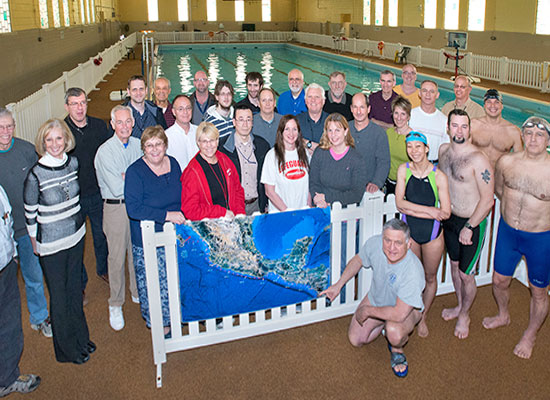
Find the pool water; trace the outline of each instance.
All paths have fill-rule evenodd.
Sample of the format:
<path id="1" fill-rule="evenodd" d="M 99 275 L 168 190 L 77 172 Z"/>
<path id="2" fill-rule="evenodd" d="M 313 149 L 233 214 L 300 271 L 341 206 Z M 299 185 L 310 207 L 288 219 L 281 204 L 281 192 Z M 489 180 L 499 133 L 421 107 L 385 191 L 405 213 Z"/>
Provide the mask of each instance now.
<path id="1" fill-rule="evenodd" d="M 160 45 L 158 52 L 160 60 L 156 76 L 163 75 L 170 79 L 172 87 L 171 98 L 179 94 L 190 94 L 194 91 L 193 76 L 197 70 L 203 69 L 210 78 L 210 89 L 212 93 L 217 79 L 225 79 L 233 84 L 235 91 L 234 100 L 238 101 L 246 95 L 245 77 L 247 72 L 254 71 L 260 72 L 264 78 L 264 86 L 273 88 L 278 95 L 288 89 L 287 72 L 294 68 L 298 68 L 303 72 L 306 85 L 315 82 L 327 89 L 330 72 L 337 70 L 344 72 L 348 83 L 346 91 L 352 94 L 361 91 L 368 93 L 380 90 L 379 73 L 385 66 L 287 44 L 190 44 L 186 45 Z M 550 112 L 546 104 L 509 95 L 504 95 L 504 104 L 503 117 L 519 126 L 531 115 L 536 114 L 548 119 Z M 453 86 L 452 82 L 420 74 L 417 78 L 417 87 L 423 79 L 434 79 L 440 86 L 440 96 L 435 105 L 440 109 L 445 103 L 454 99 Z M 485 90 L 474 88 L 470 96 L 480 104 Z M 389 68 L 396 73 L 398 85 L 402 82 L 399 69 Z"/>

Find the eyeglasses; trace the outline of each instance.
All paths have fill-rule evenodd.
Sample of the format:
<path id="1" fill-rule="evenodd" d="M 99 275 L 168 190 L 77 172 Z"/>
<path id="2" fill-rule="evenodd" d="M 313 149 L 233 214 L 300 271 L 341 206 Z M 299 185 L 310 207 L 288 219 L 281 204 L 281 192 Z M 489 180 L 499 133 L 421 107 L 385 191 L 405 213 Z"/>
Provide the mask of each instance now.
<path id="1" fill-rule="evenodd" d="M 161 148 L 165 146 L 164 142 L 157 142 L 155 143 L 146 143 L 144 146 L 146 150 L 150 150 L 158 148 Z"/>
<path id="2" fill-rule="evenodd" d="M 85 99 L 84 101 L 76 102 L 69 102 L 68 105 L 70 107 L 74 107 L 81 106 L 83 107 L 87 105 L 87 101 Z"/>
<path id="3" fill-rule="evenodd" d="M 550 132 L 549 130 L 543 123 L 539 123 L 527 122 L 521 127 L 524 128 L 531 128 L 536 127 L 541 130 L 545 130 L 550 136 Z"/>
<path id="4" fill-rule="evenodd" d="M 189 106 L 185 107 L 179 107 L 174 109 L 179 112 L 186 111 L 191 111 L 192 109 L 192 107 Z"/>
<path id="5" fill-rule="evenodd" d="M 218 139 L 200 139 L 199 142 L 206 145 L 214 144 L 218 142 Z"/>
<path id="6" fill-rule="evenodd" d="M 208 82 L 208 78 L 197 78 L 199 79 L 194 79 L 195 82 Z"/>
<path id="7" fill-rule="evenodd" d="M 0 130 L 3 131 L 10 131 L 14 129 L 15 125 L 16 124 L 10 124 L 6 125 L 0 125 Z"/>

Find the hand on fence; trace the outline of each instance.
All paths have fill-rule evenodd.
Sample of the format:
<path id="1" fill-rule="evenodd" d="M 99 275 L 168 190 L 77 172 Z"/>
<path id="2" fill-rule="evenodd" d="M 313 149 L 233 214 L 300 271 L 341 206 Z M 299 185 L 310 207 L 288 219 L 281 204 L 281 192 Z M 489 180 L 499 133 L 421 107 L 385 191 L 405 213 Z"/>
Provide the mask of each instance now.
<path id="1" fill-rule="evenodd" d="M 320 293 L 319 293 L 318 297 L 326 296 L 330 301 L 332 301 L 337 297 L 340 292 L 341 288 L 339 287 L 335 284 L 336 285 L 332 285 L 328 288 Z"/>
<path id="2" fill-rule="evenodd" d="M 182 212 L 178 211 L 168 211 L 166 217 L 166 221 L 171 222 L 175 224 L 183 224 L 187 221 L 186 220 Z"/>

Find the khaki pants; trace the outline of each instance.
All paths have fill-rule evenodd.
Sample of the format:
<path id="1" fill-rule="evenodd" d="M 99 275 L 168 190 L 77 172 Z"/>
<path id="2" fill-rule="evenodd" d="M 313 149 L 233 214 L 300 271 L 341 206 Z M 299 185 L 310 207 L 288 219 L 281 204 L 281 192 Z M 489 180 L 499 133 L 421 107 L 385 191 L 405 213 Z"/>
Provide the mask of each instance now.
<path id="1" fill-rule="evenodd" d="M 133 297 L 138 297 L 132 253 L 132 247 L 130 233 L 129 220 L 126 211 L 125 204 L 110 204 L 104 203 L 103 208 L 103 230 L 107 239 L 108 249 L 108 270 L 110 290 L 109 306 L 123 306 L 125 297 L 125 257 L 127 260 L 130 283 L 130 291 Z"/>

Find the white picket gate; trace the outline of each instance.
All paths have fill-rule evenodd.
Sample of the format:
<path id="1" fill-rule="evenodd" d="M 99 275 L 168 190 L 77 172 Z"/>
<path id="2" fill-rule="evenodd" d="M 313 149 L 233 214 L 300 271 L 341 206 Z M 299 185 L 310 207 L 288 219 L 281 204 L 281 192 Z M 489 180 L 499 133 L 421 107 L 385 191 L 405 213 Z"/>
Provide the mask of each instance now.
<path id="1" fill-rule="evenodd" d="M 147 285 L 149 300 L 154 363 L 156 367 L 156 387 L 162 387 L 162 366 L 167 360 L 167 354 L 175 352 L 260 335 L 340 317 L 352 314 L 370 287 L 371 271 L 363 268 L 358 275 L 357 285 L 352 279 L 345 287 L 346 294 L 344 303 L 340 303 L 339 298 L 328 305 L 324 298 L 315 299 L 301 303 L 235 315 L 218 316 L 218 324 L 215 318 L 181 324 L 180 292 L 175 229 L 173 224 L 165 223 L 163 232 L 155 232 L 153 221 L 142 221 L 142 226 Z M 393 218 L 397 212 L 393 195 L 389 196 L 387 202 L 381 193 L 365 195 L 360 206 L 353 206 L 343 209 L 338 202 L 331 211 L 331 275 L 332 283 L 336 282 L 340 276 L 340 257 L 342 225 L 345 221 L 347 238 L 346 259 L 348 260 L 356 254 L 355 239 L 358 234 L 361 246 L 370 236 L 381 233 L 384 221 Z M 491 283 L 492 271 L 492 256 L 494 249 L 493 231 L 496 235 L 499 214 L 497 202 L 493 225 L 493 215 L 488 216 L 491 220 L 481 255 L 476 280 L 478 286 Z M 165 247 L 171 328 L 171 338 L 164 338 L 158 269 L 156 251 L 158 247 Z M 454 292 L 448 260 L 443 260 L 438 272 L 438 295 Z M 525 265 L 519 265 L 516 277 L 525 284 Z"/>

